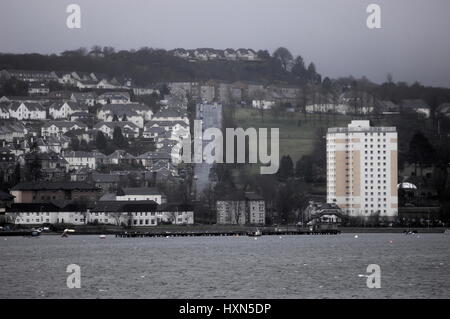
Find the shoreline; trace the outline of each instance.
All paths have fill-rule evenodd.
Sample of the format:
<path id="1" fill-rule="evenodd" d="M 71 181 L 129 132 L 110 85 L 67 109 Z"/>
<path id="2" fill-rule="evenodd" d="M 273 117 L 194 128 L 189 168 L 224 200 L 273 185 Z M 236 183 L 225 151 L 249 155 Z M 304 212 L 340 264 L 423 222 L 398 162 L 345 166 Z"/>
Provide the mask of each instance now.
<path id="1" fill-rule="evenodd" d="M 75 226 L 71 226 L 67 225 L 67 227 L 55 229 L 54 231 L 42 232 L 41 235 L 60 235 L 65 228 L 71 228 L 76 231 L 70 235 L 116 235 L 125 233 L 150 234 L 164 234 L 164 233 L 176 235 L 193 235 L 201 233 L 211 233 L 212 236 L 215 233 L 241 233 L 253 232 L 256 228 L 260 229 L 263 233 L 269 234 L 284 233 L 294 233 L 300 230 L 296 226 L 270 227 L 239 226 L 209 225 L 202 225 L 180 226 L 172 225 L 141 227 L 128 228 L 126 229 L 116 226 L 95 226 L 91 225 Z M 432 228 L 406 227 L 393 228 L 391 227 L 366 228 L 362 227 L 339 227 L 338 229 L 342 234 L 357 233 L 401 234 L 407 231 L 416 231 L 420 234 L 433 234 L 444 233 L 447 228 L 441 227 Z M 0 231 L 0 236 L 20 236 L 21 232 L 30 232 L 30 228 L 23 228 L 11 231 Z"/>

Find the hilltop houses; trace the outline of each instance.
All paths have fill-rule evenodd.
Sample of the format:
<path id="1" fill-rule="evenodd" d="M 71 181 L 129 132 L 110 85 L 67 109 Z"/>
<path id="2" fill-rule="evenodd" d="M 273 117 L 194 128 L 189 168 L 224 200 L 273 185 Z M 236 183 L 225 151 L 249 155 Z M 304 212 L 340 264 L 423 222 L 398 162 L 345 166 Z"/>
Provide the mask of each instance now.
<path id="1" fill-rule="evenodd" d="M 186 49 L 178 48 L 171 51 L 173 56 L 194 62 L 197 61 L 204 61 L 225 60 L 234 61 L 238 60 L 245 61 L 256 61 L 260 60 L 257 54 L 254 50 L 250 49 L 240 48 L 236 50 L 231 48 L 223 50 L 208 48 Z"/>
<path id="2" fill-rule="evenodd" d="M 8 79 L 15 78 L 18 80 L 26 82 L 41 82 L 58 81 L 58 77 L 56 73 L 52 71 L 44 71 L 24 70 L 0 70 L 0 78 L 4 79 Z"/>

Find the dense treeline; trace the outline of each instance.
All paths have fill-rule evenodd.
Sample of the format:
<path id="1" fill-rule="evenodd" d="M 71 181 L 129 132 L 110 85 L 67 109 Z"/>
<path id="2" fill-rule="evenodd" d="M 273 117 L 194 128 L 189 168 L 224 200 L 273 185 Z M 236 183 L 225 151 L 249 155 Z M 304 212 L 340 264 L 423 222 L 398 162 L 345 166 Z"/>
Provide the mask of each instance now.
<path id="1" fill-rule="evenodd" d="M 49 55 L 33 54 L 0 54 L 0 69 L 15 69 L 61 71 L 79 71 L 104 73 L 110 76 L 132 77 L 139 84 L 143 85 L 150 83 L 169 81 L 206 81 L 212 79 L 227 81 L 238 81 L 277 82 L 296 83 L 296 76 L 286 69 L 287 57 L 276 53 L 271 57 L 267 51 L 257 52 L 262 60 L 253 62 L 243 61 L 202 61 L 190 62 L 172 55 L 172 53 L 162 49 L 142 48 L 138 50 L 122 50 L 117 52 L 112 48 L 103 48 L 103 57 L 95 57 L 86 53 L 86 48 L 72 51 L 66 51 L 58 55 L 54 54 Z M 312 77 L 319 78 L 315 71 L 314 65 L 309 70 L 314 73 Z M 307 70 L 300 67 L 301 71 L 307 75 Z"/>

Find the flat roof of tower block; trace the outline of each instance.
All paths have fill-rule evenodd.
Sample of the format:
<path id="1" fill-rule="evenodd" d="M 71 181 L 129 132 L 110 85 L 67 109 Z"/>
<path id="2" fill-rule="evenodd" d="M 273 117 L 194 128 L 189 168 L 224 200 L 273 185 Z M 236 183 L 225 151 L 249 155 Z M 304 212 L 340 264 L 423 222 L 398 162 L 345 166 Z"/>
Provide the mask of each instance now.
<path id="1" fill-rule="evenodd" d="M 371 126 L 371 124 L 369 120 L 353 120 L 352 122 L 348 124 L 348 127 L 340 127 L 328 128 L 328 133 L 341 133 L 374 132 L 396 132 L 396 127 L 377 127 Z"/>

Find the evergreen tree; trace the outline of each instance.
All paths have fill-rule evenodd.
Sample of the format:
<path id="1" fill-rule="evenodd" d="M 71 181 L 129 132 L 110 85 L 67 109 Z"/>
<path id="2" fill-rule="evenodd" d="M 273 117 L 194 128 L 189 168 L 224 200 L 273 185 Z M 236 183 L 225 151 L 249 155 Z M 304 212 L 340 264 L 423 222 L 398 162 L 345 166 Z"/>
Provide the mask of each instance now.
<path id="1" fill-rule="evenodd" d="M 285 71 L 286 69 L 287 71 L 288 64 L 293 60 L 293 56 L 292 55 L 288 49 L 284 47 L 279 47 L 278 49 L 274 51 L 273 56 L 273 57 L 279 61 L 280 61 L 281 65 Z"/>
<path id="2" fill-rule="evenodd" d="M 113 142 L 115 146 L 120 147 L 120 148 L 125 147 L 128 145 L 127 141 L 123 135 L 120 127 L 115 127 L 113 133 Z"/>
<path id="3" fill-rule="evenodd" d="M 293 176 L 294 174 L 294 167 L 293 162 L 289 154 L 286 156 L 282 156 L 281 161 L 280 159 L 280 164 L 278 172 L 278 176 L 280 180 L 285 180 Z"/>
<path id="4" fill-rule="evenodd" d="M 97 132 L 96 141 L 96 145 L 97 149 L 102 150 L 106 149 L 107 145 L 107 140 L 103 133 L 104 132 L 99 131 Z"/>
<path id="5" fill-rule="evenodd" d="M 408 154 L 409 162 L 415 164 L 415 172 L 417 176 L 417 165 L 419 166 L 421 171 L 421 176 L 423 168 L 430 165 L 434 162 L 436 153 L 433 147 L 425 136 L 422 132 L 418 131 L 414 135 L 411 140 L 409 146 L 409 150 Z"/>

